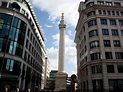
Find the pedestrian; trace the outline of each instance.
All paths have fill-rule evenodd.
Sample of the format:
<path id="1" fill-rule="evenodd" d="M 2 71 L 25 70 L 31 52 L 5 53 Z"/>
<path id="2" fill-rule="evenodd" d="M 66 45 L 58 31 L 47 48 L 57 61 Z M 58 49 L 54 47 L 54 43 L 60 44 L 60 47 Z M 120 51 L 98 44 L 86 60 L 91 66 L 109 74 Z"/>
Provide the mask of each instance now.
<path id="1" fill-rule="evenodd" d="M 19 92 L 19 88 L 17 87 L 15 92 Z"/>
<path id="2" fill-rule="evenodd" d="M 6 86 L 5 91 L 6 92 L 8 92 L 8 88 Z"/>
<path id="3" fill-rule="evenodd" d="M 28 92 L 30 92 L 30 89 L 28 89 Z"/>

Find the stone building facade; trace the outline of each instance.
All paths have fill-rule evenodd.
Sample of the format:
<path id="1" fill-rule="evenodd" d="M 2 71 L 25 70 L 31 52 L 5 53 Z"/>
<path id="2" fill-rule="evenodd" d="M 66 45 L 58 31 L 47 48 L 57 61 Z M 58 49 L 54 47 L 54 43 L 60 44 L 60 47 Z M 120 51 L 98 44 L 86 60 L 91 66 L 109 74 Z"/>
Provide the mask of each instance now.
<path id="1" fill-rule="evenodd" d="M 82 90 L 79 92 L 98 92 L 111 91 L 118 92 L 123 91 L 123 1 L 121 0 L 87 0 L 80 2 L 79 9 L 78 7 L 79 17 L 78 22 L 76 27 L 76 31 L 75 40 L 77 52 L 77 68 L 78 82 L 78 86 L 79 90 Z"/>

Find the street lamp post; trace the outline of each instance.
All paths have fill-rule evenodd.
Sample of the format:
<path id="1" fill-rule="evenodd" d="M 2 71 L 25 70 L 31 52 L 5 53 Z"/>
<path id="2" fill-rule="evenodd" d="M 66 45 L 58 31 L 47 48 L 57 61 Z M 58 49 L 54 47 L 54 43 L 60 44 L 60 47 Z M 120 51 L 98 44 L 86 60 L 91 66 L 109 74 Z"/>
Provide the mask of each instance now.
<path id="1" fill-rule="evenodd" d="M 15 11 L 16 9 L 20 9 L 20 6 L 15 2 L 12 3 L 13 12 L 12 19 L 10 27 L 8 34 L 6 43 L 5 50 L 3 54 L 3 58 L 0 72 L 0 80 L 2 78 L 2 74 L 4 62 L 5 60 L 5 56 L 7 49 L 8 43 L 10 38 L 10 34 L 12 30 L 12 26 L 14 21 L 15 15 Z"/>

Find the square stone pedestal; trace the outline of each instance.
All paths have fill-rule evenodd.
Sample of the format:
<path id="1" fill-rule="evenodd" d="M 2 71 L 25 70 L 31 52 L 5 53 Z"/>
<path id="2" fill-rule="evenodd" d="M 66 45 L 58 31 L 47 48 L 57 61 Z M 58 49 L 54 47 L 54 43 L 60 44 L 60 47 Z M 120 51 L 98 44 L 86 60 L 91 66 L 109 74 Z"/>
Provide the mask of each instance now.
<path id="1" fill-rule="evenodd" d="M 60 91 L 58 90 L 66 90 L 67 86 L 67 77 L 68 77 L 67 73 L 59 72 L 57 73 L 56 73 L 55 86 L 55 90 L 53 91 L 58 92 Z"/>

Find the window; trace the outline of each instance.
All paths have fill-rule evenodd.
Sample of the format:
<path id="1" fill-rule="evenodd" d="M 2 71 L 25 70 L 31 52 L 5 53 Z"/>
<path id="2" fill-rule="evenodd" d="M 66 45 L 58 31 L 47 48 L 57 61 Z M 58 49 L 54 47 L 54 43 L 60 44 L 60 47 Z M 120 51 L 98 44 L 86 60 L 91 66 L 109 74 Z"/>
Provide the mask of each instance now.
<path id="1" fill-rule="evenodd" d="M 27 52 L 25 50 L 24 56 L 24 60 L 27 61 Z"/>
<path id="2" fill-rule="evenodd" d="M 121 16 L 123 16 L 123 12 L 120 12 Z"/>
<path id="3" fill-rule="evenodd" d="M 119 11 L 116 11 L 116 15 L 119 16 Z"/>
<path id="4" fill-rule="evenodd" d="M 20 62 L 10 59 L 5 59 L 4 65 L 5 67 L 3 70 L 4 73 L 7 74 L 18 76 L 19 76 L 20 66 Z"/>
<path id="5" fill-rule="evenodd" d="M 87 13 L 87 17 L 95 15 L 95 11 L 90 11 L 92 12 Z"/>
<path id="6" fill-rule="evenodd" d="M 103 9 L 103 14 L 106 15 L 106 11 L 104 10 Z"/>
<path id="7" fill-rule="evenodd" d="M 107 25 L 107 20 L 105 19 L 101 19 L 101 24 L 106 25 Z"/>
<path id="8" fill-rule="evenodd" d="M 106 2 L 106 5 L 112 6 L 112 2 Z"/>
<path id="9" fill-rule="evenodd" d="M 105 35 L 109 35 L 109 33 L 108 29 L 102 29 L 102 34 Z"/>
<path id="10" fill-rule="evenodd" d="M 33 34 L 31 33 L 30 39 L 32 42 L 33 38 Z"/>
<path id="11" fill-rule="evenodd" d="M 96 60 L 101 59 L 101 57 L 100 52 L 96 52 L 98 53 L 92 53 L 91 56 L 91 60 Z"/>
<path id="12" fill-rule="evenodd" d="M 87 51 L 87 47 L 85 45 L 85 53 Z"/>
<path id="13" fill-rule="evenodd" d="M 121 36 L 123 36 L 123 30 L 121 30 Z"/>
<path id="14" fill-rule="evenodd" d="M 94 65 L 96 66 L 91 66 L 92 74 L 98 73 L 102 73 L 102 66 L 100 65 Z"/>
<path id="15" fill-rule="evenodd" d="M 115 15 L 115 13 L 116 12 L 112 11 L 112 15 Z"/>
<path id="16" fill-rule="evenodd" d="M 27 18 L 29 15 L 28 13 L 25 14 Z"/>
<path id="17" fill-rule="evenodd" d="M 98 13 L 101 14 L 102 14 L 101 10 L 98 10 Z"/>
<path id="18" fill-rule="evenodd" d="M 25 10 L 22 9 L 21 12 L 23 14 L 25 14 Z"/>
<path id="19" fill-rule="evenodd" d="M 116 20 L 110 20 L 110 25 L 116 25 Z"/>
<path id="20" fill-rule="evenodd" d="M 110 44 L 110 40 L 105 40 L 103 41 L 104 43 L 105 48 L 106 47 L 110 47 L 111 45 Z"/>
<path id="21" fill-rule="evenodd" d="M 108 59 L 112 59 L 112 52 L 105 52 L 105 58 Z"/>
<path id="22" fill-rule="evenodd" d="M 29 42 L 27 38 L 26 43 L 26 47 L 28 50 L 28 46 Z"/>
<path id="23" fill-rule="evenodd" d="M 112 35 L 117 36 L 118 34 L 118 30 L 114 29 L 111 29 L 112 33 Z"/>
<path id="24" fill-rule="evenodd" d="M 121 47 L 120 42 L 119 40 L 115 40 L 113 41 L 114 47 Z"/>
<path id="25" fill-rule="evenodd" d="M 114 73 L 114 65 L 107 65 L 107 72 L 110 73 Z"/>
<path id="26" fill-rule="evenodd" d="M 119 25 L 122 26 L 123 26 L 123 20 L 119 20 Z"/>
<path id="27" fill-rule="evenodd" d="M 90 2 L 85 6 L 88 7 L 93 6 L 94 2 Z"/>
<path id="28" fill-rule="evenodd" d="M 95 25 L 97 25 L 97 24 L 96 20 L 92 20 L 88 22 L 88 27 Z"/>
<path id="29" fill-rule="evenodd" d="M 121 6 L 121 3 L 117 2 L 114 2 L 114 6 Z"/>
<path id="30" fill-rule="evenodd" d="M 97 4 L 100 5 L 104 5 L 104 2 L 102 1 L 97 1 Z"/>
<path id="31" fill-rule="evenodd" d="M 123 65 L 117 65 L 118 71 L 118 73 L 123 73 Z"/>
<path id="32" fill-rule="evenodd" d="M 86 36 L 84 36 L 84 40 L 86 43 Z"/>
<path id="33" fill-rule="evenodd" d="M 108 80 L 109 84 L 109 92 L 113 92 L 111 91 L 118 92 L 123 92 L 123 79 L 110 79 Z"/>
<path id="34" fill-rule="evenodd" d="M 110 11 L 107 11 L 108 15 L 111 15 Z"/>
<path id="35" fill-rule="evenodd" d="M 95 29 L 96 30 L 91 30 L 89 33 L 89 37 L 96 36 L 98 35 L 98 31 Z"/>
<path id="36" fill-rule="evenodd" d="M 28 31 L 27 35 L 29 38 L 30 33 L 30 29 L 28 29 L 27 33 Z"/>
<path id="37" fill-rule="evenodd" d="M 2 2 L 1 6 L 3 7 L 7 7 L 7 2 Z"/>
<path id="38" fill-rule="evenodd" d="M 100 47 L 99 46 L 99 41 L 94 41 L 90 42 L 90 48 Z"/>
<path id="39" fill-rule="evenodd" d="M 115 52 L 116 59 L 123 59 L 123 52 Z"/>
<path id="40" fill-rule="evenodd" d="M 10 2 L 8 7 L 11 9 L 13 8 L 11 3 Z"/>

